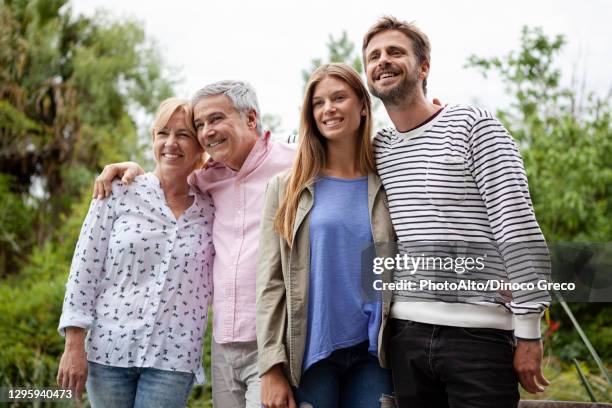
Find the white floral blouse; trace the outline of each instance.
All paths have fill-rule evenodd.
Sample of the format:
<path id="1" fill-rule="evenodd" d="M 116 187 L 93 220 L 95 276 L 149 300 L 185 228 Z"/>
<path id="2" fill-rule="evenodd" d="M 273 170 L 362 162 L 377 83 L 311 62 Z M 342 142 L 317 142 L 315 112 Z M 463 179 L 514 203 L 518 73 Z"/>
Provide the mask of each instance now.
<path id="1" fill-rule="evenodd" d="M 81 231 L 72 262 L 59 328 L 61 334 L 69 326 L 85 328 L 88 332 L 86 348 L 89 361 L 116 367 L 150 367 L 159 369 L 195 373 L 198 384 L 205 382 L 201 361 L 203 337 L 206 326 L 208 309 L 212 296 L 212 271 L 213 247 L 211 237 L 214 207 L 210 197 L 193 191 L 194 203 L 177 220 L 167 205 L 158 179 L 153 173 L 137 177 L 132 185 L 127 186 L 114 182 L 112 196 L 103 200 L 93 200 Z"/>

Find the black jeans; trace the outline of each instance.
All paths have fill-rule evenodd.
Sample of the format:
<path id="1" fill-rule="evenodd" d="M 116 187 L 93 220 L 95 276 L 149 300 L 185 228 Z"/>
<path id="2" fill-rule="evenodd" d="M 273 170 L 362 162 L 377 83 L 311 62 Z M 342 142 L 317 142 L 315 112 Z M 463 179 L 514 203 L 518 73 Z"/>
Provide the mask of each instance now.
<path id="1" fill-rule="evenodd" d="M 518 378 L 514 372 L 513 361 L 515 346 L 513 332 L 497 329 L 452 327 L 426 324 L 396 319 L 392 319 L 389 341 L 390 358 L 397 404 L 399 408 L 517 408 L 520 397 L 518 391 Z"/>

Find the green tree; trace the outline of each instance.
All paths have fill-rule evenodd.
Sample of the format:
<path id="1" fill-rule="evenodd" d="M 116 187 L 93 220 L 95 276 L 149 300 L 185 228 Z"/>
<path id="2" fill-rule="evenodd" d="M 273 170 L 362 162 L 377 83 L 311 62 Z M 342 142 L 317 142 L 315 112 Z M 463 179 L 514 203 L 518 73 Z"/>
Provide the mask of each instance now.
<path id="1" fill-rule="evenodd" d="M 143 29 L 134 21 L 115 21 L 102 12 L 92 17 L 74 16 L 64 0 L 0 1 L 0 172 L 14 177 L 8 188 L 13 200 L 21 200 L 35 215 L 29 218 L 31 232 L 19 251 L 12 245 L 1 247 L 0 258 L 6 261 L 0 265 L 0 277 L 8 269 L 15 270 L 15 257 L 23 258 L 25 249 L 33 244 L 42 244 L 57 227 L 60 220 L 59 214 L 65 214 L 84 189 L 91 184 L 92 177 L 102 164 L 139 155 L 137 130 L 132 115 L 136 109 L 151 113 L 160 100 L 170 94 L 172 83 L 165 76 L 161 59 L 150 42 L 145 40 Z M 7 231 L 8 236 L 17 232 Z"/>
<path id="2" fill-rule="evenodd" d="M 470 57 L 467 66 L 478 69 L 486 77 L 489 71 L 497 72 L 501 77 L 508 94 L 512 96 L 513 102 L 509 108 L 497 111 L 497 115 L 520 144 L 530 182 L 530 187 L 537 216 L 547 239 L 551 241 L 591 241 L 610 242 L 612 238 L 612 137 L 610 94 L 605 98 L 599 98 L 592 93 L 582 95 L 580 91 L 561 86 L 561 73 L 553 62 L 565 43 L 564 36 L 547 37 L 540 28 L 523 27 L 520 48 L 500 58 Z"/>
<path id="3" fill-rule="evenodd" d="M 580 242 L 610 242 L 612 238 L 612 135 L 610 92 L 604 98 L 562 85 L 561 72 L 554 63 L 566 42 L 562 35 L 547 37 L 541 28 L 523 27 L 519 49 L 501 57 L 485 58 L 472 55 L 466 65 L 479 70 L 485 78 L 490 71 L 499 74 L 512 101 L 511 106 L 497 111 L 497 115 L 517 141 L 524 159 L 535 211 L 545 236 L 549 242 L 561 241 Z M 579 304 L 569 304 L 594 346 L 604 360 L 612 359 L 612 316 L 609 303 Z M 568 363 L 575 357 L 591 362 L 587 350 L 573 330 L 572 325 L 560 307 L 553 305 L 550 312 L 554 319 L 561 322 L 561 330 L 551 334 L 547 343 L 548 352 Z M 557 380 L 563 383 L 576 376 L 560 374 Z M 563 398 L 553 392 L 544 395 L 549 398 Z M 570 387 L 580 388 L 576 380 Z"/>
<path id="4" fill-rule="evenodd" d="M 332 34 L 330 34 L 326 45 L 328 53 L 328 56 L 326 60 L 319 58 L 312 59 L 309 68 L 302 70 L 303 87 L 305 88 L 309 78 L 314 70 L 324 63 L 344 63 L 353 67 L 358 73 L 363 74 L 363 67 L 360 54 L 355 51 L 355 45 L 348 37 L 347 33 L 344 29 L 339 38 L 335 38 Z"/>
<path id="5" fill-rule="evenodd" d="M 171 94 L 172 83 L 153 44 L 146 39 L 142 27 L 134 21 L 113 19 L 105 13 L 97 13 L 92 17 L 74 16 L 65 0 L 0 1 L 0 333 L 0 387 L 48 388 L 53 385 L 63 344 L 56 330 L 61 309 L 65 283 L 76 240 L 90 201 L 89 194 L 94 174 L 105 163 L 139 157 L 140 152 L 135 113 L 151 114 L 161 100 Z"/>
<path id="6" fill-rule="evenodd" d="M 3 250 L 0 250 L 0 271 L 8 265 L 14 264 L 14 260 L 10 258 L 12 256 L 17 257 L 25 253 L 24 243 L 27 243 L 31 233 L 30 229 L 30 225 L 33 221 L 33 211 L 24 202 L 19 195 L 12 194 L 11 187 L 16 182 L 14 178 L 6 174 L 0 173 L 0 244 Z"/>

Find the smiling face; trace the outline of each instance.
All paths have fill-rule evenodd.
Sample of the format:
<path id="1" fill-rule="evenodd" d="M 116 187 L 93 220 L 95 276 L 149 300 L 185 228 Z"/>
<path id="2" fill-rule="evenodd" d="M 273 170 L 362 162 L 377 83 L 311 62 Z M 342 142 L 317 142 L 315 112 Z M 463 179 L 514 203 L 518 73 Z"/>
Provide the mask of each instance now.
<path id="1" fill-rule="evenodd" d="M 189 174 L 202 159 L 203 150 L 199 144 L 195 135 L 188 124 L 186 114 L 181 110 L 177 110 L 172 114 L 170 118 L 164 126 L 154 131 L 153 151 L 158 170 L 163 174 L 169 171 Z"/>
<path id="2" fill-rule="evenodd" d="M 420 89 L 422 81 L 426 76 L 429 65 L 426 61 L 420 66 L 414 53 L 411 40 L 402 32 L 395 30 L 387 30 L 373 36 L 365 50 L 365 61 L 368 86 L 371 93 L 387 104 L 396 105 L 410 98 Z"/>
<path id="3" fill-rule="evenodd" d="M 257 114 L 253 111 L 242 115 L 234 106 L 227 96 L 220 94 L 202 98 L 194 107 L 194 122 L 199 142 L 213 159 L 218 162 L 223 163 L 235 170 L 239 169 L 250 152 L 257 139 Z"/>
<path id="4" fill-rule="evenodd" d="M 333 76 L 325 76 L 315 87 L 312 96 L 312 114 L 317 127 L 321 135 L 330 141 L 337 140 L 348 137 L 357 138 L 362 118 L 365 114 L 364 105 L 355 92 L 345 81 Z"/>

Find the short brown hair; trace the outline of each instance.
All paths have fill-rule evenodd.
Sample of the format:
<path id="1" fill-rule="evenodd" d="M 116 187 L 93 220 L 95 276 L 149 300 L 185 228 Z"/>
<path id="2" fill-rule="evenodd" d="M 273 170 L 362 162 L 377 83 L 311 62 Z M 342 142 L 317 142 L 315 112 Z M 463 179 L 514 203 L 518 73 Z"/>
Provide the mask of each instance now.
<path id="1" fill-rule="evenodd" d="M 366 63 L 366 58 L 365 51 L 369 43 L 374 36 L 385 31 L 392 30 L 396 30 L 401 32 L 411 40 L 414 53 L 420 65 L 425 61 L 430 62 L 431 45 L 427 36 L 415 24 L 399 20 L 392 16 L 384 16 L 377 21 L 368 31 L 364 36 L 362 48 L 362 56 L 365 67 Z M 426 93 L 427 78 L 423 79 L 423 91 Z"/>

